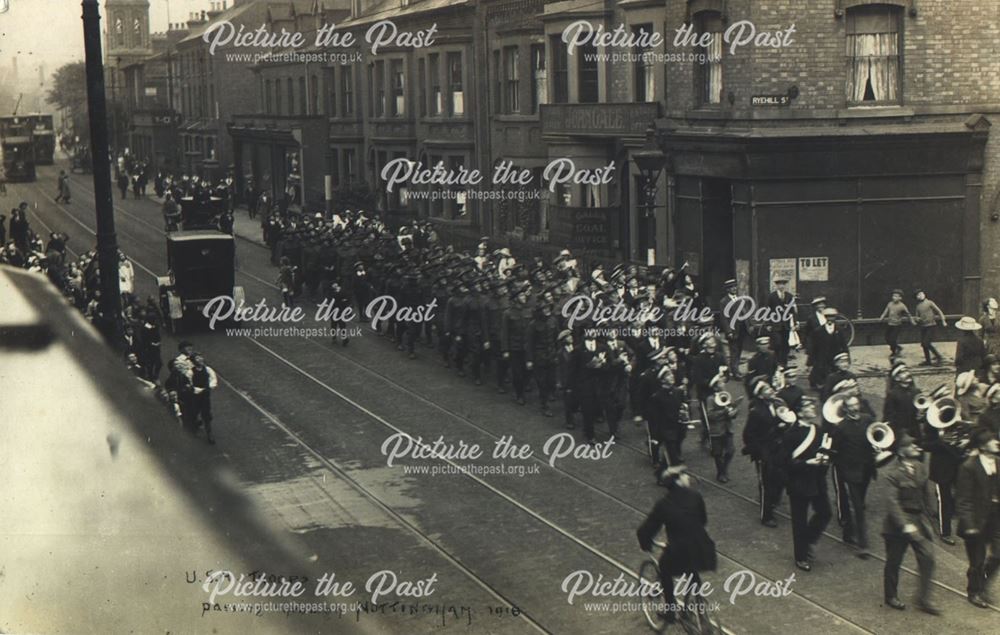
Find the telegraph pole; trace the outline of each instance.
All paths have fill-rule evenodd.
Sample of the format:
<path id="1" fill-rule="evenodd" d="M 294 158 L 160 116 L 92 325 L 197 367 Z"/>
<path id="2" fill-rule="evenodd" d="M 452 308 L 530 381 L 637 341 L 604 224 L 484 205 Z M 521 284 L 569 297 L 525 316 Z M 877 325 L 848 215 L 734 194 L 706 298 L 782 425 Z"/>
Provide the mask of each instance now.
<path id="1" fill-rule="evenodd" d="M 88 105 L 96 212 L 97 238 L 97 255 L 100 273 L 99 283 L 101 294 L 100 303 L 105 322 L 98 326 L 107 339 L 117 348 L 123 344 L 123 332 L 121 298 L 119 280 L 118 250 L 113 211 L 110 164 L 108 152 L 108 137 L 104 74 L 102 60 L 100 24 L 98 0 L 82 0 L 82 15 L 84 34 Z"/>

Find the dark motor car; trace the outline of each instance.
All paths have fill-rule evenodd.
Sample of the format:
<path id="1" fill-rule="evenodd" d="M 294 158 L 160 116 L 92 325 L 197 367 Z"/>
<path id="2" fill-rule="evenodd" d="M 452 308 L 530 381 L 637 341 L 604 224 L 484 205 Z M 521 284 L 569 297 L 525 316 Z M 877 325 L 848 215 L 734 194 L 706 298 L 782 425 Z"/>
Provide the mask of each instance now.
<path id="1" fill-rule="evenodd" d="M 243 288 L 235 285 L 235 241 L 233 236 L 216 230 L 215 229 L 175 231 L 167 234 L 168 275 L 157 278 L 158 283 L 161 309 L 165 324 L 171 332 L 178 333 L 185 321 L 200 314 L 205 305 L 216 296 L 231 296 L 238 306 L 245 298 Z"/>

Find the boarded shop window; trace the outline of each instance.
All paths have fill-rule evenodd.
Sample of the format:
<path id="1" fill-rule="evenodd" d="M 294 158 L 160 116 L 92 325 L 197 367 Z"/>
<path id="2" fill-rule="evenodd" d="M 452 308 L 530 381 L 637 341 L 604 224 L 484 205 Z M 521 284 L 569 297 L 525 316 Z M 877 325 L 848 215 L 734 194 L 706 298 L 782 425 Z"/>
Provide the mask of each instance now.
<path id="1" fill-rule="evenodd" d="M 723 88 L 722 75 L 723 27 L 722 16 L 718 12 L 710 11 L 700 12 L 696 17 L 697 29 L 699 33 L 712 33 L 711 43 L 703 50 L 704 58 L 695 61 L 696 69 L 695 74 L 700 102 L 704 105 L 721 104 Z"/>
<path id="2" fill-rule="evenodd" d="M 545 48 L 543 44 L 533 44 L 531 47 L 532 91 L 531 100 L 531 111 L 533 114 L 538 112 L 538 106 L 547 102 L 547 77 Z"/>
<path id="3" fill-rule="evenodd" d="M 898 103 L 900 58 L 899 35 L 901 7 L 882 5 L 863 5 L 849 9 L 847 15 L 847 28 L 846 51 L 848 62 L 847 98 L 849 102 L 857 104 L 866 103 Z"/>

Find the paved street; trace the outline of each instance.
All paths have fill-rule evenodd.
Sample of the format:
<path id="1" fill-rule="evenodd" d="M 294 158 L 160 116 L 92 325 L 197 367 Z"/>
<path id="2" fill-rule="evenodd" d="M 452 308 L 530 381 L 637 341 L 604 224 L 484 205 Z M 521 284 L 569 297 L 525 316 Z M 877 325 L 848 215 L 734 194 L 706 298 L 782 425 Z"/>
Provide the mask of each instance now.
<path id="1" fill-rule="evenodd" d="M 343 348 L 318 337 L 273 336 L 206 330 L 185 334 L 219 374 L 221 386 L 213 399 L 216 414 L 214 460 L 232 467 L 255 502 L 311 547 L 322 568 L 361 587 L 373 572 L 392 569 L 402 581 L 436 577 L 433 595 L 412 601 L 438 609 L 341 618 L 335 632 L 354 632 L 354 626 L 390 632 L 601 633 L 644 632 L 642 613 L 586 604 L 606 601 L 589 595 L 568 603 L 562 581 L 576 570 L 632 582 L 642 560 L 634 530 L 664 491 L 655 485 L 645 448 L 645 432 L 628 421 L 605 459 L 563 457 L 551 463 L 542 451 L 548 439 L 563 431 L 561 417 L 543 418 L 532 403 L 521 407 L 486 383 L 479 387 L 442 366 L 435 351 L 423 349 L 413 361 L 363 324 L 362 333 Z M 698 446 L 696 433 L 685 443 L 685 458 L 699 477 L 719 555 L 719 569 L 707 579 L 718 589 L 710 598 L 721 603 L 717 617 L 731 633 L 850 632 L 888 633 L 991 632 L 1000 621 L 1000 605 L 985 611 L 970 607 L 964 595 L 966 559 L 962 547 L 936 544 L 935 599 L 945 614 L 938 618 L 882 607 L 882 546 L 878 533 L 884 513 L 885 481 L 879 478 L 870 490 L 868 516 L 875 558 L 862 562 L 842 540 L 835 520 L 820 543 L 812 573 L 794 568 L 786 500 L 776 530 L 761 526 L 757 519 L 756 480 L 751 463 L 737 453 L 728 485 L 715 482 L 711 457 Z M 69 251 L 74 255 L 93 247 L 94 211 L 91 175 L 72 175 L 72 204 L 53 203 L 59 165 L 40 168 L 37 184 L 11 184 L 5 204 L 32 202 L 30 221 L 37 232 L 60 231 L 70 234 Z M 138 295 L 156 296 L 155 277 L 167 270 L 159 202 L 115 199 L 119 246 L 135 263 Z M 266 297 L 270 305 L 280 305 L 277 273 L 244 211 L 238 211 L 237 283 L 245 287 L 248 305 Z M 484 455 L 479 459 L 423 460 L 404 458 L 390 468 L 381 449 L 387 438 L 397 433 L 483 447 Z M 887 364 L 883 346 L 856 350 L 863 392 L 881 414 Z M 739 570 L 761 582 L 794 578 L 788 598 L 730 596 L 722 586 Z M 507 436 L 534 449 L 532 457 L 495 459 L 489 455 L 495 444 Z M 928 390 L 951 377 L 954 370 L 946 366 L 917 375 L 919 385 Z M 909 602 L 917 582 L 909 553 L 899 595 Z M 431 474 L 403 470 L 420 464 L 436 468 L 479 466 L 459 474 Z M 186 570 L 206 568 L 198 563 L 177 562 L 179 580 Z M 176 351 L 177 338 L 164 339 L 164 356 Z M 516 473 L 489 473 L 502 463 Z M 918 347 L 909 345 L 907 354 L 915 364 Z M 951 357 L 955 348 L 950 343 L 941 350 Z M 313 326 L 309 309 L 302 327 Z"/>

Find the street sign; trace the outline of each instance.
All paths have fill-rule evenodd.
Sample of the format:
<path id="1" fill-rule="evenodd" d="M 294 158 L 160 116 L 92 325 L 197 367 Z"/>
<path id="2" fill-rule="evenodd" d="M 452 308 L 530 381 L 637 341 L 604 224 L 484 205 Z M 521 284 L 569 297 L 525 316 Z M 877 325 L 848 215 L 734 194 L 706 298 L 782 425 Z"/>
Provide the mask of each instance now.
<path id="1" fill-rule="evenodd" d="M 751 97 L 751 106 L 758 106 L 769 107 L 774 106 L 788 106 L 791 102 L 791 97 L 787 94 L 783 94 L 781 95 L 755 95 Z"/>

